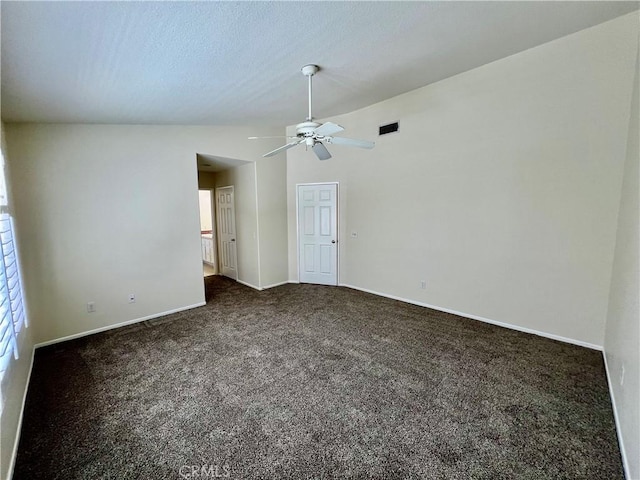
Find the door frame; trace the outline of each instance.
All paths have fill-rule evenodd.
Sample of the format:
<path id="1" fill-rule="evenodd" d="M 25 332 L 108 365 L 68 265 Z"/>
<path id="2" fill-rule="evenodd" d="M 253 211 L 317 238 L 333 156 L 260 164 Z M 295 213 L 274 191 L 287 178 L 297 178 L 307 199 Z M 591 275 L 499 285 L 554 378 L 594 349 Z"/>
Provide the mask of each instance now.
<path id="1" fill-rule="evenodd" d="M 214 192 L 215 196 L 214 203 L 215 205 L 216 219 L 218 222 L 220 217 L 217 212 L 218 204 L 217 197 L 218 199 L 218 190 L 230 188 L 233 194 L 233 204 L 234 216 L 233 220 L 234 224 L 235 242 L 235 246 L 234 250 L 235 256 L 235 277 L 230 277 L 223 274 L 223 270 L 221 262 L 218 256 L 218 261 L 219 259 L 217 271 L 219 275 L 223 275 L 238 281 L 239 274 L 238 269 L 238 252 L 237 227 L 235 203 L 235 189 L 234 185 L 227 185 L 220 187 L 216 187 Z M 222 241 L 219 234 L 215 237 L 217 238 L 217 243 L 216 248 L 220 249 L 221 245 L 218 244 Z M 216 232 L 220 233 L 220 229 L 218 223 L 216 223 Z"/>
<path id="2" fill-rule="evenodd" d="M 216 207 L 215 198 L 215 188 L 198 188 L 198 191 L 210 191 L 210 202 L 212 226 L 213 253 L 213 266 L 215 271 L 215 275 L 219 275 L 218 260 L 218 249 L 217 232 L 218 228 L 217 223 Z"/>
<path id="3" fill-rule="evenodd" d="M 331 182 L 318 182 L 296 183 L 295 195 L 296 213 L 296 222 L 297 266 L 298 284 L 301 278 L 300 271 L 301 265 L 300 256 L 300 236 L 299 213 L 299 187 L 303 186 L 336 185 L 336 242 L 337 246 L 336 251 L 336 286 L 340 286 L 340 190 L 338 181 Z"/>

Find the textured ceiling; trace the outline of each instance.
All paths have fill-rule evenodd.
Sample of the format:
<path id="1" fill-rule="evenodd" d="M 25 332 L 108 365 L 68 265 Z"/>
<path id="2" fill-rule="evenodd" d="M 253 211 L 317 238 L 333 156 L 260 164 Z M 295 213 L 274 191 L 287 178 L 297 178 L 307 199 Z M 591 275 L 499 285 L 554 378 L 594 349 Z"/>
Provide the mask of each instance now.
<path id="1" fill-rule="evenodd" d="M 638 9 L 638 2 L 186 2 L 1 2 L 2 26 L 2 120 L 9 122 L 26 121 L 146 124 L 291 125 L 303 120 L 306 115 L 306 81 L 299 68 L 308 63 L 318 63 L 323 69 L 314 79 L 314 117 L 326 117 L 355 110 Z"/>

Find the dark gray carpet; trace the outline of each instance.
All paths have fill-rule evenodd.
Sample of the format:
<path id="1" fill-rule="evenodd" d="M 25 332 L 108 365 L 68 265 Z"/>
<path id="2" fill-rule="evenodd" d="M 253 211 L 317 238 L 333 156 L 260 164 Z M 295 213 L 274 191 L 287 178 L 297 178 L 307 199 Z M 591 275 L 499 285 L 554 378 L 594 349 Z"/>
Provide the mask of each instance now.
<path id="1" fill-rule="evenodd" d="M 307 285 L 286 285 L 259 293 L 219 276 L 206 279 L 208 304 L 204 307 L 38 350 L 31 380 L 14 479 L 221 478 L 322 478 L 535 479 L 554 478 L 617 479 L 623 476 L 601 353 L 342 288 Z"/>

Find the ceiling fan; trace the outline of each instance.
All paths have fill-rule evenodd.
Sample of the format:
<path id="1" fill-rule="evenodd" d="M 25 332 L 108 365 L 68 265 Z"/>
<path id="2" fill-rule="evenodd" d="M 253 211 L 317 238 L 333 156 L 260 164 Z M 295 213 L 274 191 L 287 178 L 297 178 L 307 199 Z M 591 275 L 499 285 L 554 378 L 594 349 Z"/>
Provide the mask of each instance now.
<path id="1" fill-rule="evenodd" d="M 312 77 L 320 70 L 317 65 L 310 64 L 302 67 L 301 72 L 308 77 L 308 106 L 309 110 L 308 115 L 305 121 L 296 125 L 296 136 L 288 137 L 295 139 L 287 144 L 263 155 L 263 157 L 267 157 L 272 156 L 301 144 L 311 148 L 320 160 L 326 160 L 332 157 L 324 143 L 331 144 L 342 145 L 370 149 L 374 147 L 374 142 L 363 140 L 352 139 L 343 137 L 334 137 L 333 135 L 344 130 L 343 126 L 330 122 L 326 122 L 322 124 L 314 121 L 312 114 Z M 251 139 L 268 138 L 269 137 L 248 137 Z"/>

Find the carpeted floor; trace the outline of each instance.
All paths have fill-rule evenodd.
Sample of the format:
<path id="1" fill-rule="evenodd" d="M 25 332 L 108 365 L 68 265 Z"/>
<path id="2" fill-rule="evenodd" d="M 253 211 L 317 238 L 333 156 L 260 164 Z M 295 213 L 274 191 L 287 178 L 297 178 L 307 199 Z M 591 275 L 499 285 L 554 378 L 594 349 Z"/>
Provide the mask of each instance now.
<path id="1" fill-rule="evenodd" d="M 344 288 L 289 284 L 259 293 L 222 277 L 207 277 L 207 306 L 38 350 L 29 390 L 14 479 L 39 479 L 324 478 L 530 479 L 617 479 L 623 476 L 601 353 Z"/>

